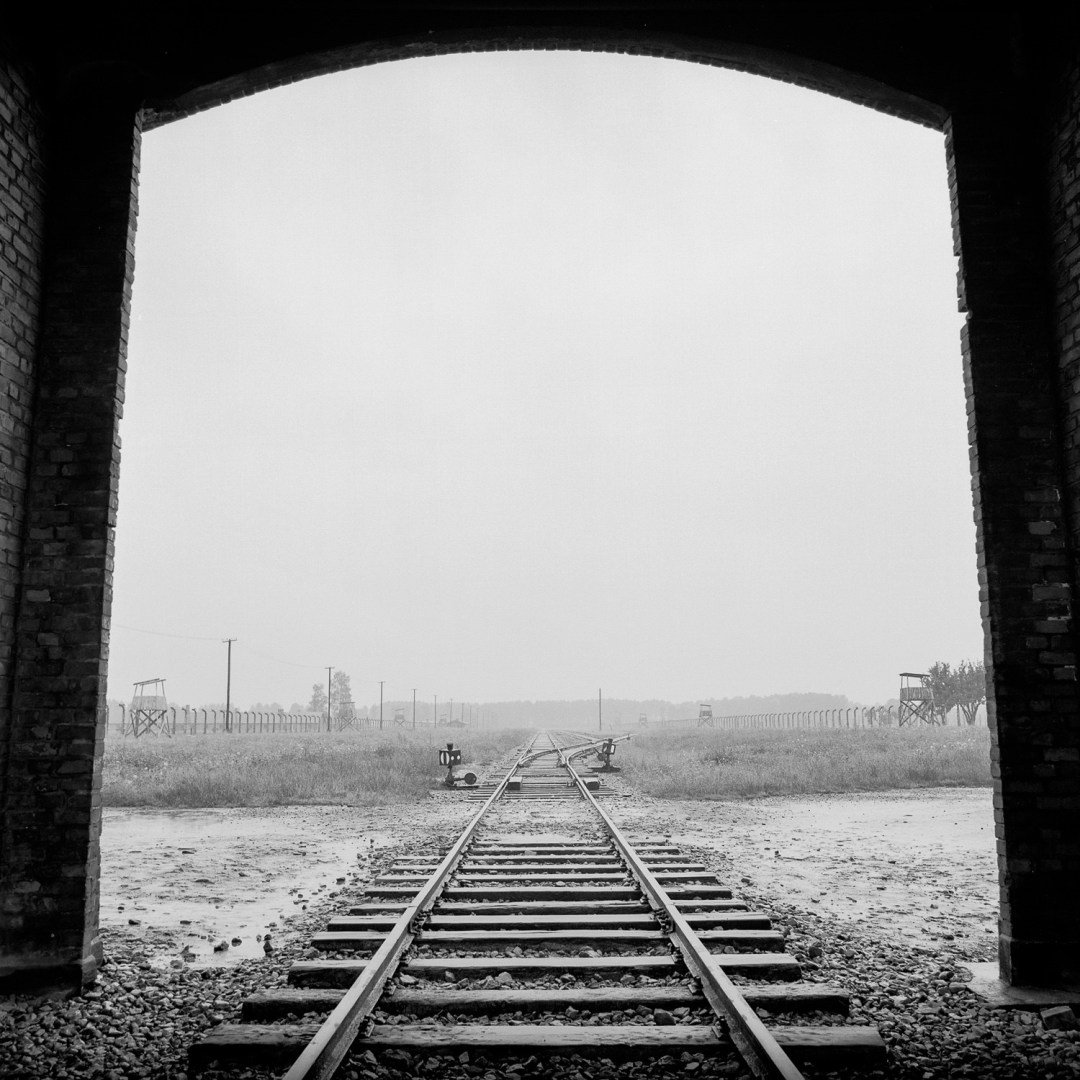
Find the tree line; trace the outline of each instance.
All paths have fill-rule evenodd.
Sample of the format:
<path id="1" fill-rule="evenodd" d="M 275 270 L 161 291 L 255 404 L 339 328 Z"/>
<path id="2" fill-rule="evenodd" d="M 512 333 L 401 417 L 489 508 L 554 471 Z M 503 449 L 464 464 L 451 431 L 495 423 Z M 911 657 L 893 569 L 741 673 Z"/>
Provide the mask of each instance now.
<path id="1" fill-rule="evenodd" d="M 941 717 L 942 723 L 946 723 L 949 712 L 956 709 L 958 713 L 957 720 L 962 716 L 968 725 L 974 725 L 979 707 L 986 701 L 986 676 L 984 663 L 963 660 L 954 668 L 947 662 L 937 661 L 928 669 L 929 683 L 934 699 L 933 707 L 936 714 Z"/>
<path id="2" fill-rule="evenodd" d="M 329 703 L 331 716 L 336 719 L 355 714 L 355 707 L 352 697 L 350 676 L 342 670 L 336 670 L 331 673 L 329 689 Z M 312 694 L 307 707 L 309 713 L 326 714 L 328 701 L 326 684 L 320 682 L 313 685 Z"/>

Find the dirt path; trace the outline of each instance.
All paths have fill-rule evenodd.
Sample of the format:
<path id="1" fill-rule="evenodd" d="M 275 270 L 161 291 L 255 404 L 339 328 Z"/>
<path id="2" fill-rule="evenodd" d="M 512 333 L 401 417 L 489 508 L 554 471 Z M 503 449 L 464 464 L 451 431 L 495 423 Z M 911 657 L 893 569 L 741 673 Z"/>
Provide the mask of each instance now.
<path id="1" fill-rule="evenodd" d="M 678 845 L 695 849 L 748 897 L 779 898 L 788 904 L 856 924 L 878 936 L 913 944 L 955 940 L 960 951 L 982 959 L 997 930 L 998 894 L 994 824 L 990 789 L 957 788 L 878 793 L 771 798 L 741 803 L 670 803 L 659 800 L 643 806 L 641 796 L 619 808 L 616 819 L 668 834 Z"/>
<path id="2" fill-rule="evenodd" d="M 370 807 L 316 806 L 170 811 L 106 808 L 103 820 L 101 926 L 142 937 L 156 963 L 167 963 L 185 950 L 200 963 L 224 963 L 261 956 L 266 934 L 277 935 L 288 926 L 289 917 L 305 911 L 313 897 L 324 898 L 393 852 L 422 837 L 444 835 L 451 840 L 476 809 L 475 805 L 440 794 L 416 806 Z M 229 949 L 214 952 L 224 941 Z"/>
<path id="3" fill-rule="evenodd" d="M 638 798 L 607 804 L 618 822 L 632 832 L 670 835 L 678 844 L 695 850 L 751 899 L 776 898 L 908 943 L 947 940 L 970 945 L 971 958 L 982 958 L 996 930 L 997 892 L 993 822 L 990 789 L 937 789 L 894 793 L 781 798 L 732 803 L 686 802 Z M 102 839 L 102 925 L 142 937 L 157 964 L 169 964 L 186 948 L 196 963 L 225 963 L 262 954 L 264 936 L 287 931 L 289 918 L 304 911 L 312 897 L 322 898 L 421 836 L 454 835 L 477 808 L 458 796 L 440 793 L 418 805 L 383 808 L 322 807 L 181 811 L 106 810 Z M 224 941 L 229 949 L 213 952 Z"/>

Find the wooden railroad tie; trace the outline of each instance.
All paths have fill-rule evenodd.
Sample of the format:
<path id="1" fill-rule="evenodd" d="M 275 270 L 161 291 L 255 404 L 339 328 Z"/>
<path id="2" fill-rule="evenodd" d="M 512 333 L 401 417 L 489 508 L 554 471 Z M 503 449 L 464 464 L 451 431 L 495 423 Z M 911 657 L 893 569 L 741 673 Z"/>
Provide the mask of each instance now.
<path id="1" fill-rule="evenodd" d="M 795 1062 L 837 1069 L 879 1066 L 886 1050 L 876 1027 L 846 1023 L 850 997 L 842 988 L 801 982 L 801 967 L 766 914 L 751 910 L 711 871 L 663 837 L 645 837 L 632 844 L 592 798 L 596 781 L 545 766 L 527 766 L 527 751 L 507 780 L 517 799 L 574 800 L 603 822 L 603 840 L 551 834 L 480 836 L 478 813 L 456 841 L 433 855 L 400 856 L 365 892 L 364 897 L 311 938 L 313 948 L 348 957 L 294 962 L 287 975 L 289 985 L 252 994 L 242 1005 L 242 1024 L 223 1024 L 206 1034 L 188 1051 L 191 1075 L 211 1065 L 288 1067 L 305 1055 L 290 1075 L 307 1078 L 317 1057 L 319 1076 L 341 1064 L 351 1042 L 356 1051 L 458 1056 L 466 1051 L 496 1056 L 577 1054 L 626 1059 L 683 1053 L 729 1054 L 736 1048 L 727 1028 L 736 1033 L 739 1051 L 757 1073 L 773 1059 L 786 1077 L 793 1071 L 776 1044 Z M 580 1013 L 598 1020 L 624 1011 L 655 1022 L 566 1024 Z M 834 1024 L 793 1025 L 792 1015 L 825 1012 L 839 1018 Z M 781 1016 L 764 1029 L 752 1010 Z M 620 956 L 611 949 L 632 946 L 652 953 Z M 498 787 L 484 784 L 469 797 L 488 798 Z M 420 1022 L 372 1024 L 372 1008 L 378 1020 L 411 1018 Z M 551 955 L 548 946 L 590 955 Z M 553 1013 L 556 1023 L 521 1022 Z M 332 1021 L 309 1048 L 324 1016 Z M 543 989 L 526 985 L 534 977 L 550 983 Z M 431 950 L 472 953 L 433 957 Z M 403 913 L 424 912 L 406 926 Z M 478 1023 L 439 1023 L 476 1016 Z M 520 956 L 521 945 L 542 955 Z M 729 976 L 749 981 L 733 989 Z"/>
<path id="2" fill-rule="evenodd" d="M 377 1054 L 390 1050 L 457 1055 L 464 1051 L 486 1054 L 570 1054 L 630 1058 L 655 1054 L 730 1050 L 733 1044 L 708 1025 L 586 1025 L 582 1026 L 449 1024 L 377 1025 L 354 1045 Z M 207 1034 L 189 1049 L 189 1069 L 195 1073 L 213 1064 L 287 1066 L 293 1062 L 318 1030 L 318 1023 L 304 1022 L 293 1024 L 251 1024 L 223 1025 Z M 794 1061 L 832 1067 L 872 1066 L 882 1064 L 886 1050 L 876 1027 L 838 1026 L 784 1026 L 771 1029 L 777 1041 Z"/>

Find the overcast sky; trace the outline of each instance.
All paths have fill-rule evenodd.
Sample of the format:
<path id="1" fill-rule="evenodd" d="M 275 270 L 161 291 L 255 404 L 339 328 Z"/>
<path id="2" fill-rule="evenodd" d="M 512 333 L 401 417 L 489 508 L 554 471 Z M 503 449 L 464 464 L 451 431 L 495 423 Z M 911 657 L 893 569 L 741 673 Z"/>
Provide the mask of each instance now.
<path id="1" fill-rule="evenodd" d="M 867 705 L 896 695 L 899 671 L 982 655 L 953 254 L 942 134 L 812 92 L 731 71 L 640 57 L 542 52 L 452 56 L 379 65 L 267 92 L 145 134 L 120 493 L 109 695 L 128 699 L 133 680 L 162 676 L 174 704 L 224 700 L 226 637 L 233 637 L 233 702 L 303 701 L 330 664 L 350 673 L 357 703 L 411 696 L 474 701 L 595 696 L 686 699 L 805 690 L 843 693 Z"/>

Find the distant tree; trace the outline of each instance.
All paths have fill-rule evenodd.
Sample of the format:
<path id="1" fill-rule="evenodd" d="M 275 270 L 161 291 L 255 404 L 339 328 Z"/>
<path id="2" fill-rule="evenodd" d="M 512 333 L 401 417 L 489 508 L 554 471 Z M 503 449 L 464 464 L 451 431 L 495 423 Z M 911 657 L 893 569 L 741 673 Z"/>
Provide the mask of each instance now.
<path id="1" fill-rule="evenodd" d="M 343 671 L 336 670 L 332 673 L 330 691 L 331 712 L 336 718 L 340 718 L 352 704 L 352 694 L 349 675 Z M 325 707 L 325 695 L 324 697 L 324 709 Z"/>
<path id="2" fill-rule="evenodd" d="M 957 705 L 968 725 L 974 725 L 979 707 L 986 701 L 986 676 L 984 663 L 965 660 L 960 663 L 955 671 L 956 693 Z"/>
<path id="3" fill-rule="evenodd" d="M 308 711 L 305 706 L 297 702 L 293 702 L 288 709 L 289 714 L 302 715 Z"/>
<path id="4" fill-rule="evenodd" d="M 308 704 L 306 711 L 312 713 L 325 714 L 327 706 L 327 698 L 325 689 L 321 683 L 317 683 L 313 685 L 311 698 Z"/>
<path id="5" fill-rule="evenodd" d="M 928 670 L 930 687 L 934 697 L 934 711 L 940 715 L 943 723 L 947 722 L 947 713 L 958 704 L 957 697 L 956 675 L 947 662 L 937 661 Z"/>
<path id="6" fill-rule="evenodd" d="M 285 711 L 283 705 L 277 702 L 268 703 L 258 702 L 250 705 L 250 711 L 258 713 L 279 713 Z"/>

